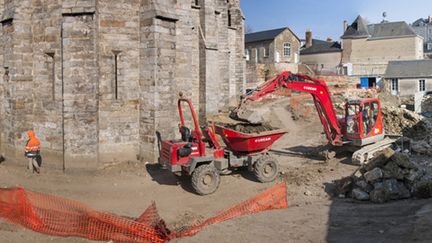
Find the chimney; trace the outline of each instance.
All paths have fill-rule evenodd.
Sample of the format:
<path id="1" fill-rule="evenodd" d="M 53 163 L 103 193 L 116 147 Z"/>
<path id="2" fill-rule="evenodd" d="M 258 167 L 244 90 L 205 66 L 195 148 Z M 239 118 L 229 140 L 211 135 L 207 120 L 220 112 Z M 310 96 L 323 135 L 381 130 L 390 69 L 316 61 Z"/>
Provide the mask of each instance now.
<path id="1" fill-rule="evenodd" d="M 327 37 L 326 41 L 329 42 L 333 42 L 332 38 L 331 37 Z"/>
<path id="2" fill-rule="evenodd" d="M 348 27 L 348 24 L 347 20 L 344 20 L 343 25 L 343 32 L 344 34 L 347 29 Z"/>
<path id="3" fill-rule="evenodd" d="M 305 37 L 305 47 L 308 48 L 312 46 L 312 32 L 309 28 L 306 32 Z"/>

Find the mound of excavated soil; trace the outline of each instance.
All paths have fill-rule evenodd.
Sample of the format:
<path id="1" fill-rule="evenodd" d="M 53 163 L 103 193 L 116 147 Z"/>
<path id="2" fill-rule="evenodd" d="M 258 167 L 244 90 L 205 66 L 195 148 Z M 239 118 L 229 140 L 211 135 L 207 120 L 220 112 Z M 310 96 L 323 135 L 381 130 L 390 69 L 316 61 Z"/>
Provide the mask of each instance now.
<path id="1" fill-rule="evenodd" d="M 231 129 L 237 131 L 244 133 L 259 133 L 274 130 L 276 130 L 276 128 L 274 128 L 269 125 L 260 124 L 260 125 L 244 123 L 239 123 L 239 124 L 232 125 L 234 124 L 229 124 L 225 125 L 226 127 Z"/>

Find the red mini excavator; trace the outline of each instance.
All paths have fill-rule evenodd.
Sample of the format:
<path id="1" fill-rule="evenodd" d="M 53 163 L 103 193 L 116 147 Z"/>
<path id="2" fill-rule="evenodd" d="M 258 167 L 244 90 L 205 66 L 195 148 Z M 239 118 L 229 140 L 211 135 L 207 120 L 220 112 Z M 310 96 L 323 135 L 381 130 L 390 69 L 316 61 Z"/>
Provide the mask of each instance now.
<path id="1" fill-rule="evenodd" d="M 356 148 L 353 157 L 354 162 L 363 163 L 369 160 L 375 152 L 390 146 L 396 139 L 385 138 L 384 128 L 383 126 L 380 100 L 377 98 L 371 98 L 347 100 L 345 106 L 345 117 L 338 119 L 333 104 L 327 85 L 323 80 L 315 79 L 309 76 L 300 74 L 295 74 L 288 72 L 282 72 L 273 79 L 267 81 L 246 95 L 235 112 L 238 113 L 244 103 L 248 102 L 255 101 L 280 89 L 288 89 L 310 93 L 312 96 L 315 106 L 329 143 L 335 146 L 351 145 Z"/>

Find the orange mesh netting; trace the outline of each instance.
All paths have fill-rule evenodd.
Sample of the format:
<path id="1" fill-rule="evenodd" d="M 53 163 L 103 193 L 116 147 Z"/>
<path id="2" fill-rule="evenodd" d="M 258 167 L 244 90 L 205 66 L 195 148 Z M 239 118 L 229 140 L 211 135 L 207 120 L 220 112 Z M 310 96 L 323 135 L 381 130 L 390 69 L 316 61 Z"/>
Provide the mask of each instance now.
<path id="1" fill-rule="evenodd" d="M 70 236 L 81 237 L 93 240 L 113 240 L 117 242 L 164 242 L 171 239 L 193 235 L 206 226 L 244 215 L 271 209 L 287 208 L 286 187 L 285 183 L 280 183 L 260 194 L 227 210 L 201 223 L 180 232 L 170 232 L 158 214 L 155 203 L 145 210 L 143 214 L 135 220 L 111 214 L 96 211 L 79 202 L 67 199 L 36 192 L 27 191 L 22 188 L 0 189 L 0 217 L 11 223 L 25 227 L 37 232 L 57 236 Z"/>
<path id="2" fill-rule="evenodd" d="M 205 227 L 209 225 L 221 222 L 237 217 L 266 210 L 279 209 L 287 208 L 286 185 L 285 183 L 280 183 L 269 189 L 248 200 L 236 205 L 233 207 L 220 213 L 213 217 L 208 219 L 201 223 L 189 228 L 189 229 L 179 232 L 173 232 L 173 236 L 177 237 L 192 236 Z"/>

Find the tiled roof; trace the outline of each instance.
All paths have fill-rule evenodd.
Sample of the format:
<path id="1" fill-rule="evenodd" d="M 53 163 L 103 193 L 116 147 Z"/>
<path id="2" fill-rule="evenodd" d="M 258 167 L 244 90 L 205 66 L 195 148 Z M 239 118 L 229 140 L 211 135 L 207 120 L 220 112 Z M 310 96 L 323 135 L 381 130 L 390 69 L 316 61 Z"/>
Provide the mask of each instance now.
<path id="1" fill-rule="evenodd" d="M 366 22 L 363 18 L 359 15 L 353 23 L 349 26 L 348 27 L 341 38 L 343 39 L 358 38 L 364 38 L 369 36 L 369 34 Z"/>
<path id="2" fill-rule="evenodd" d="M 377 24 L 369 25 L 368 28 L 371 38 L 386 38 L 393 37 L 412 36 L 416 36 L 416 34 L 414 30 L 407 23 L 403 21 L 399 21 L 401 22 L 389 22 Z"/>
<path id="3" fill-rule="evenodd" d="M 312 46 L 307 48 L 305 48 L 300 51 L 300 55 L 314 54 L 325 53 L 340 52 L 342 51 L 341 46 L 338 42 L 330 41 L 326 41 L 314 39 L 312 41 Z"/>
<path id="4" fill-rule="evenodd" d="M 407 24 L 407 23 L 403 21 L 395 22 L 384 22 L 377 24 L 371 24 L 367 25 L 366 21 L 359 15 L 354 22 L 348 27 L 341 38 L 344 39 L 367 38 L 374 39 L 388 38 L 399 37 L 412 36 L 416 36 L 416 34 L 412 27 Z"/>
<path id="5" fill-rule="evenodd" d="M 245 35 L 245 41 L 246 43 L 263 41 L 275 39 L 279 34 L 288 29 L 289 30 L 293 33 L 296 38 L 298 39 L 298 38 L 288 27 L 284 27 L 284 28 L 275 29 L 257 32 L 251 33 Z"/>
<path id="6" fill-rule="evenodd" d="M 421 78 L 432 77 L 432 60 L 411 60 L 407 61 L 390 61 L 388 65 L 384 76 L 387 78 Z"/>

